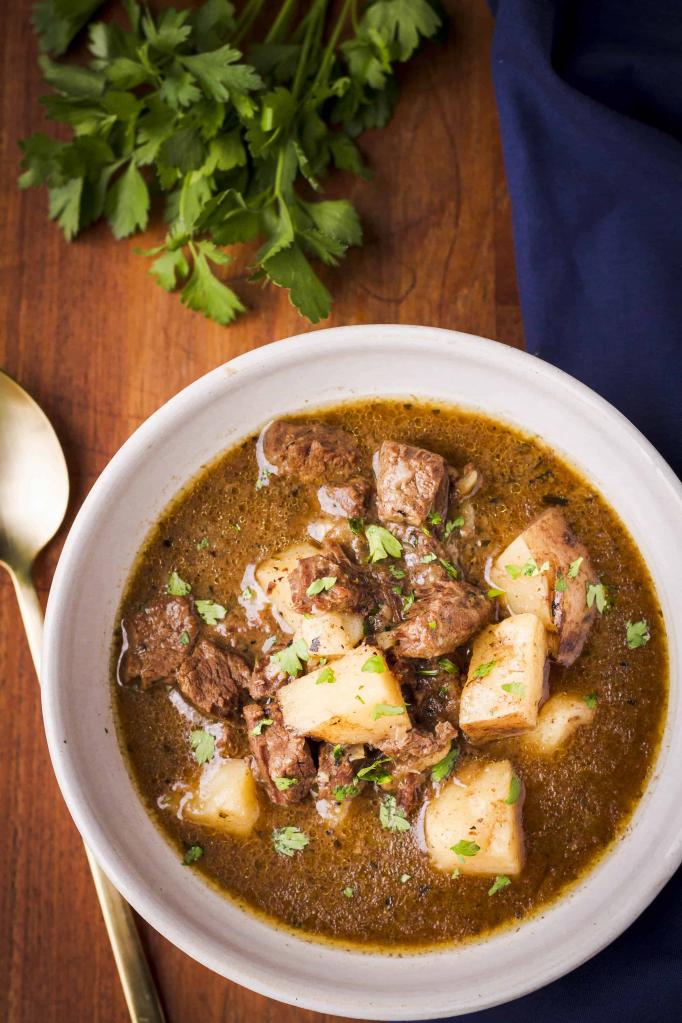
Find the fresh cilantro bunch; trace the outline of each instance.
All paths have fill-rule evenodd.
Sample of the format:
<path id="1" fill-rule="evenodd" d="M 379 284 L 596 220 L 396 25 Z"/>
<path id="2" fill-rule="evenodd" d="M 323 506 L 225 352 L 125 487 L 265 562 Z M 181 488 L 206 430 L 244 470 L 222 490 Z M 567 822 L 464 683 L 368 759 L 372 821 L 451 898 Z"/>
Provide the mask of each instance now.
<path id="1" fill-rule="evenodd" d="M 24 141 L 20 187 L 48 186 L 49 212 L 69 241 L 90 224 L 105 216 L 117 240 L 146 229 L 153 202 L 162 201 L 168 230 L 162 244 L 144 254 L 154 257 L 149 271 L 166 291 L 179 290 L 182 303 L 225 325 L 244 309 L 239 297 L 216 276 L 214 268 L 230 262 L 229 247 L 259 238 L 252 277 L 286 288 L 295 307 L 313 323 L 330 315 L 331 297 L 311 266 L 310 258 L 335 266 L 350 246 L 362 243 L 361 225 L 350 201 L 314 198 L 331 168 L 366 173 L 354 137 L 365 128 L 383 126 L 390 118 L 396 95 L 394 66 L 409 59 L 423 39 L 435 35 L 441 19 L 429 0 L 345 0 L 337 5 L 325 0 L 245 0 L 239 11 L 227 0 L 208 0 L 198 7 L 153 14 L 135 0 L 123 0 L 129 28 L 99 21 L 89 26 L 89 64 L 57 63 L 45 55 L 40 60 L 45 81 L 55 92 L 42 100 L 50 118 L 72 128 L 73 137 L 65 143 L 38 132 Z M 61 53 L 99 4 L 92 0 L 47 0 L 34 9 L 34 21 L 45 49 Z"/>

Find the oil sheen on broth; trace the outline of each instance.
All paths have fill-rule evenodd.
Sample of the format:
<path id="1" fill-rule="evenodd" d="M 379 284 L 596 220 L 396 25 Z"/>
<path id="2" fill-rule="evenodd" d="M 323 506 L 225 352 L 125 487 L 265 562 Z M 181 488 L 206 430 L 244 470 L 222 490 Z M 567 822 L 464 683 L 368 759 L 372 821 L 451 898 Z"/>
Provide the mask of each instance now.
<path id="1" fill-rule="evenodd" d="M 567 691 L 597 700 L 592 725 L 577 730 L 569 744 L 555 758 L 537 758 L 515 738 L 495 741 L 475 750 L 458 737 L 462 762 L 481 756 L 511 759 L 527 790 L 523 818 L 527 861 L 521 875 L 490 897 L 491 877 L 455 877 L 434 868 L 416 839 L 417 825 L 408 832 L 390 832 L 380 825 L 377 799 L 368 794 L 354 798 L 346 819 L 334 829 L 318 815 L 313 798 L 291 806 L 274 806 L 259 788 L 260 817 L 249 838 L 227 837 L 181 819 L 166 798 L 173 784 L 197 771 L 188 733 L 202 724 L 189 722 L 172 688 L 160 684 L 144 692 L 112 682 L 120 741 L 148 811 L 182 855 L 189 846 L 200 845 L 204 854 L 193 866 L 232 897 L 275 922 L 348 945 L 412 949 L 465 940 L 527 916 L 556 897 L 587 870 L 621 832 L 642 793 L 657 752 L 667 700 L 667 656 L 663 620 L 647 569 L 617 515 L 577 473 L 539 442 L 487 418 L 442 405 L 384 400 L 340 406 L 303 417 L 343 427 L 360 441 L 369 474 L 372 454 L 385 438 L 440 452 L 456 468 L 473 461 L 485 483 L 472 500 L 476 536 L 460 543 L 460 560 L 468 579 L 486 589 L 484 565 L 544 509 L 559 505 L 586 546 L 609 595 L 609 608 L 598 616 L 581 657 L 567 670 L 552 664 L 549 682 L 551 694 Z M 254 436 L 209 465 L 172 503 L 150 534 L 133 569 L 121 607 L 121 615 L 163 594 L 171 571 L 191 582 L 193 594 L 221 602 L 229 611 L 220 629 L 239 629 L 239 648 L 254 655 L 263 644 L 263 631 L 248 629 L 239 600 L 245 567 L 306 538 L 307 523 L 320 515 L 314 487 L 275 477 L 258 491 Z M 272 830 L 289 825 L 298 826 L 310 839 L 305 850 L 288 858 L 273 849 Z M 652 641 L 634 650 L 625 643 L 627 622 L 647 621 Z M 118 629 L 112 661 L 116 664 L 120 648 Z"/>

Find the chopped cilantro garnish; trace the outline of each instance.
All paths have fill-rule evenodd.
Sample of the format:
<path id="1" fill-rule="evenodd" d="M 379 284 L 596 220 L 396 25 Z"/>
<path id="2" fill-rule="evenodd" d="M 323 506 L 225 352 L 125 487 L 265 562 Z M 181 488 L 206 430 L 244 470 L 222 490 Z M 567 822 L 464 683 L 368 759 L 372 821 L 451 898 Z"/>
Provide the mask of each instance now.
<path id="1" fill-rule="evenodd" d="M 567 583 L 566 579 L 561 572 L 557 572 L 555 584 L 555 590 L 561 593 L 566 592 L 567 588 Z"/>
<path id="2" fill-rule="evenodd" d="M 627 646 L 631 649 L 636 649 L 645 646 L 649 641 L 651 637 L 649 627 L 645 619 L 637 622 L 627 622 L 626 629 Z"/>
<path id="3" fill-rule="evenodd" d="M 511 779 L 509 791 L 508 795 L 505 801 L 507 804 L 512 805 L 518 800 L 521 792 L 521 780 L 514 774 Z"/>
<path id="4" fill-rule="evenodd" d="M 336 677 L 333 669 L 329 666 L 324 666 L 315 679 L 315 684 L 330 684 L 336 682 Z"/>
<path id="5" fill-rule="evenodd" d="M 252 729 L 250 734 L 254 736 L 258 736 L 262 734 L 263 730 L 274 723 L 272 719 L 264 717 L 258 721 Z"/>
<path id="6" fill-rule="evenodd" d="M 444 758 L 433 766 L 431 772 L 432 780 L 437 783 L 446 780 L 450 775 L 454 767 L 456 761 L 459 755 L 459 749 L 454 743 Z"/>
<path id="7" fill-rule="evenodd" d="M 497 875 L 494 880 L 493 884 L 488 891 L 488 896 L 494 896 L 497 892 L 511 884 L 511 881 L 509 877 L 504 875 Z"/>
<path id="8" fill-rule="evenodd" d="M 242 590 L 242 596 L 246 601 L 255 599 L 256 593 L 252 587 L 248 586 Z"/>
<path id="9" fill-rule="evenodd" d="M 460 515 L 453 520 L 449 520 L 446 524 L 444 534 L 445 539 L 448 539 L 454 529 L 461 528 L 464 524 L 464 517 Z"/>
<path id="10" fill-rule="evenodd" d="M 427 520 L 430 524 L 435 525 L 441 524 L 442 520 L 442 516 L 439 512 L 431 511 L 427 516 Z"/>
<path id="11" fill-rule="evenodd" d="M 576 559 L 570 563 L 567 574 L 569 578 L 576 578 L 579 574 L 582 563 L 584 559 L 583 556 L 580 556 Z"/>
<path id="12" fill-rule="evenodd" d="M 276 787 L 279 791 L 285 791 L 294 786 L 298 784 L 298 780 L 286 777 L 276 777 L 273 779 Z"/>
<path id="13" fill-rule="evenodd" d="M 372 709 L 372 716 L 373 720 L 377 720 L 385 716 L 398 716 L 406 713 L 406 708 L 403 706 L 397 706 L 385 704 L 375 704 Z"/>
<path id="14" fill-rule="evenodd" d="M 182 861 L 184 865 L 189 865 L 200 859 L 203 855 L 203 848 L 196 844 L 194 844 L 186 849 Z"/>
<path id="15" fill-rule="evenodd" d="M 404 579 L 406 575 L 406 571 L 394 565 L 389 565 L 389 571 L 394 578 L 398 580 Z"/>
<path id="16" fill-rule="evenodd" d="M 495 599 L 503 595 L 504 595 L 505 591 L 499 588 L 493 587 L 487 590 L 487 595 L 488 599 Z"/>
<path id="17" fill-rule="evenodd" d="M 407 882 L 411 879 L 412 875 L 407 873 L 405 873 L 400 876 L 400 883 L 403 884 L 407 883 Z"/>
<path id="18" fill-rule="evenodd" d="M 461 840 L 451 847 L 451 850 L 457 855 L 461 857 L 474 857 L 480 850 L 480 846 L 475 841 L 467 840 Z"/>
<path id="19" fill-rule="evenodd" d="M 430 552 L 423 556 L 420 560 L 422 564 L 427 564 L 433 562 L 437 560 L 437 556 L 434 552 Z"/>
<path id="20" fill-rule="evenodd" d="M 383 798 L 380 807 L 379 815 L 381 824 L 384 829 L 400 832 L 409 831 L 411 827 L 404 810 L 398 806 L 395 796 L 386 794 Z"/>
<path id="21" fill-rule="evenodd" d="M 390 762 L 390 758 L 384 756 L 377 759 L 371 764 L 364 767 L 358 771 L 357 776 L 358 779 L 384 784 L 392 781 L 392 776 L 383 765 Z"/>
<path id="22" fill-rule="evenodd" d="M 203 729 L 195 729 L 190 734 L 190 743 L 193 750 L 196 761 L 201 765 L 212 758 L 215 752 L 215 737 Z"/>
<path id="23" fill-rule="evenodd" d="M 337 576 L 325 576 L 316 579 L 307 587 L 306 594 L 311 597 L 321 593 L 321 592 L 330 590 L 337 582 Z"/>
<path id="24" fill-rule="evenodd" d="M 184 646 L 189 645 L 190 639 L 189 634 L 186 630 L 181 633 L 180 638 L 180 643 Z"/>
<path id="25" fill-rule="evenodd" d="M 415 592 L 410 592 L 402 597 L 402 606 L 403 614 L 407 614 L 413 605 L 415 600 Z"/>
<path id="26" fill-rule="evenodd" d="M 170 595 L 177 596 L 187 596 L 191 591 L 191 585 L 186 582 L 180 577 L 176 571 L 172 571 L 168 578 L 167 587 L 167 591 Z"/>
<path id="27" fill-rule="evenodd" d="M 370 525 L 365 528 L 365 533 L 369 546 L 369 560 L 373 563 L 384 559 L 388 556 L 398 558 L 402 553 L 402 545 L 398 539 L 388 530 L 384 526 Z"/>
<path id="28" fill-rule="evenodd" d="M 210 600 L 195 600 L 195 606 L 197 611 L 202 619 L 207 625 L 212 626 L 216 625 L 218 621 L 225 618 L 227 611 L 225 607 Z"/>
<path id="29" fill-rule="evenodd" d="M 583 701 L 588 707 L 589 709 L 593 709 L 597 706 L 598 700 L 596 693 L 590 693 L 582 697 Z"/>
<path id="30" fill-rule="evenodd" d="M 347 798 L 351 798 L 358 794 L 359 788 L 355 782 L 344 786 L 338 786 L 334 788 L 333 792 L 335 800 L 340 803 L 344 801 Z"/>
<path id="31" fill-rule="evenodd" d="M 438 660 L 438 664 L 441 669 L 447 673 L 452 674 L 456 674 L 457 670 L 456 666 L 449 658 L 443 657 Z"/>
<path id="32" fill-rule="evenodd" d="M 442 558 L 438 558 L 438 562 L 450 577 L 454 579 L 458 578 L 459 574 L 458 570 L 452 563 Z"/>
<path id="33" fill-rule="evenodd" d="M 586 602 L 588 609 L 595 605 L 599 614 L 603 614 L 608 606 L 608 597 L 606 588 L 602 583 L 592 584 L 588 583 L 586 591 Z"/>
<path id="34" fill-rule="evenodd" d="M 342 894 L 349 899 L 353 898 L 355 893 L 353 887 L 346 887 L 342 890 Z"/>
<path id="35" fill-rule="evenodd" d="M 295 826 L 287 826 L 273 829 L 272 834 L 272 841 L 275 851 L 281 855 L 292 857 L 296 852 L 301 851 L 309 844 L 309 839 L 305 833 Z"/>
<path id="36" fill-rule="evenodd" d="M 525 688 L 524 684 L 517 682 L 511 682 L 500 685 L 502 690 L 510 694 L 522 697 L 525 695 Z"/>
<path id="37" fill-rule="evenodd" d="M 549 561 L 545 561 L 540 567 L 533 558 L 529 558 L 522 566 L 510 564 L 505 566 L 505 570 L 512 579 L 516 579 L 520 576 L 531 577 L 535 577 L 548 571 L 550 567 Z"/>
<path id="38" fill-rule="evenodd" d="M 348 524 L 351 531 L 354 535 L 359 535 L 363 532 L 364 528 L 364 523 L 362 519 L 356 517 L 352 517 L 348 519 Z"/>
<path id="39" fill-rule="evenodd" d="M 343 747 L 339 744 L 335 744 L 332 750 L 333 759 L 334 759 L 335 763 L 339 763 L 342 758 L 343 754 Z"/>
<path id="40" fill-rule="evenodd" d="M 295 678 L 301 671 L 303 667 L 303 662 L 308 660 L 309 654 L 307 643 L 303 638 L 299 638 L 283 649 L 271 655 L 270 661 L 275 663 L 279 666 L 281 670 Z"/>
<path id="41" fill-rule="evenodd" d="M 437 622 L 434 620 L 428 620 L 427 623 L 428 628 L 432 630 L 436 630 L 437 628 Z"/>
<path id="42" fill-rule="evenodd" d="M 370 656 L 364 663 L 362 667 L 362 672 L 380 673 L 384 673 L 387 669 L 385 661 L 381 655 L 377 653 Z"/>
<path id="43" fill-rule="evenodd" d="M 207 549 L 209 546 L 209 541 L 207 537 L 203 537 L 200 541 L 196 543 L 196 550 L 199 551 Z"/>
<path id="44" fill-rule="evenodd" d="M 490 674 L 496 663 L 495 658 L 493 660 L 479 664 L 473 671 L 473 677 L 478 678 L 483 678 Z"/>

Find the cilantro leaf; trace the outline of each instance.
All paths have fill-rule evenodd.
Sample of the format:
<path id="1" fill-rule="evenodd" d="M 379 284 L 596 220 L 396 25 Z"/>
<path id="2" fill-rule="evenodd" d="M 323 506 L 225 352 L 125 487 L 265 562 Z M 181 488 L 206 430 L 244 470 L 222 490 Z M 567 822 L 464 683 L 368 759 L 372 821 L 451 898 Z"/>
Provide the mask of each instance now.
<path id="1" fill-rule="evenodd" d="M 263 87 L 263 81 L 253 68 L 246 64 L 238 64 L 242 54 L 228 44 L 215 50 L 194 55 L 181 55 L 178 59 L 195 77 L 208 97 L 223 103 Z"/>
<path id="2" fill-rule="evenodd" d="M 299 783 L 298 780 L 286 777 L 276 777 L 273 779 L 276 787 L 280 791 L 285 791 Z"/>
<path id="3" fill-rule="evenodd" d="M 296 826 L 286 826 L 273 829 L 272 834 L 272 843 L 275 850 L 278 854 L 291 858 L 295 853 L 303 850 L 309 843 L 309 837 Z"/>
<path id="4" fill-rule="evenodd" d="M 499 891 L 511 884 L 511 881 L 509 877 L 505 875 L 496 875 L 493 883 L 487 893 L 489 897 L 493 896 Z"/>
<path id="5" fill-rule="evenodd" d="M 395 795 L 386 794 L 383 798 L 380 807 L 379 815 L 381 825 L 384 829 L 392 831 L 401 832 L 409 831 L 411 827 L 404 810 L 398 806 Z"/>
<path id="6" fill-rule="evenodd" d="M 365 527 L 365 533 L 369 546 L 369 560 L 374 563 L 389 557 L 399 558 L 402 553 L 403 547 L 399 540 L 385 527 L 373 524 Z"/>
<path id="7" fill-rule="evenodd" d="M 219 250 L 205 242 L 200 242 L 197 247 L 191 247 L 193 258 L 193 267 L 191 275 L 181 293 L 181 302 L 192 310 L 197 311 L 223 325 L 230 323 L 238 313 L 244 311 L 244 307 L 234 292 L 215 277 L 209 266 L 208 259 L 211 258 L 215 262 L 225 262 L 228 257 L 218 258 Z"/>
<path id="8" fill-rule="evenodd" d="M 384 756 L 376 759 L 373 763 L 362 768 L 357 773 L 357 779 L 375 782 L 379 784 L 389 783 L 392 779 L 392 775 L 383 765 L 390 762 L 390 758 Z"/>
<path id="9" fill-rule="evenodd" d="M 479 664 L 473 671 L 473 678 L 483 678 L 490 674 L 496 664 L 496 659 L 491 660 L 491 661 Z"/>
<path id="10" fill-rule="evenodd" d="M 190 742 L 197 763 L 202 764 L 214 757 L 216 740 L 214 736 L 202 729 L 195 729 L 190 734 Z"/>
<path id="11" fill-rule="evenodd" d="M 598 701 L 598 697 L 595 693 L 591 693 L 582 697 L 583 701 L 589 709 L 595 709 L 597 705 Z"/>
<path id="12" fill-rule="evenodd" d="M 521 697 L 525 696 L 525 687 L 523 683 L 515 682 L 501 684 L 501 689 L 507 693 Z"/>
<path id="13" fill-rule="evenodd" d="M 603 614 L 609 605 L 606 587 L 601 583 L 594 584 L 588 583 L 586 590 L 586 603 L 588 608 L 592 608 L 595 605 L 599 614 Z"/>
<path id="14" fill-rule="evenodd" d="M 306 593 L 307 595 L 312 597 L 317 595 L 324 591 L 328 591 L 337 583 L 337 576 L 326 576 L 315 579 L 307 588 Z"/>
<path id="15" fill-rule="evenodd" d="M 200 859 L 203 855 L 204 849 L 200 846 L 195 844 L 187 848 L 183 857 L 183 865 L 189 865 Z"/>
<path id="16" fill-rule="evenodd" d="M 184 581 L 174 569 L 169 576 L 166 588 L 169 594 L 175 596 L 187 596 L 191 591 L 191 585 Z"/>
<path id="17" fill-rule="evenodd" d="M 405 61 L 409 59 L 422 39 L 434 35 L 440 24 L 440 18 L 432 6 L 425 0 L 378 0 L 366 10 L 364 19 L 369 29 L 375 29 L 388 44 L 398 60 Z"/>
<path id="18" fill-rule="evenodd" d="M 250 733 L 253 736 L 257 736 L 261 735 L 264 729 L 274 723 L 273 719 L 268 718 L 264 717 L 259 720 L 251 730 Z"/>
<path id="19" fill-rule="evenodd" d="M 512 805 L 517 802 L 521 792 L 521 783 L 519 778 L 514 774 L 511 779 L 509 792 L 505 801 L 508 805 Z"/>
<path id="20" fill-rule="evenodd" d="M 628 621 L 626 625 L 626 635 L 627 645 L 629 649 L 636 649 L 645 646 L 649 641 L 651 637 L 649 627 L 645 619 L 637 622 Z"/>
<path id="21" fill-rule="evenodd" d="M 480 850 L 480 846 L 475 841 L 467 840 L 461 840 L 451 847 L 451 850 L 457 855 L 461 857 L 474 857 Z"/>
<path id="22" fill-rule="evenodd" d="M 283 671 L 295 678 L 302 670 L 303 666 L 302 662 L 307 661 L 309 654 L 307 644 L 303 638 L 298 638 L 282 650 L 271 655 L 270 659 L 271 663 L 275 663 Z"/>
<path id="23" fill-rule="evenodd" d="M 385 704 L 375 704 L 372 709 L 372 717 L 374 721 L 386 716 L 397 716 L 406 714 L 406 709 L 404 706 L 400 706 Z"/>
<path id="24" fill-rule="evenodd" d="M 361 670 L 363 672 L 376 673 L 380 674 L 386 672 L 387 668 L 386 663 L 382 655 L 377 653 L 370 656 L 363 664 Z"/>
<path id="25" fill-rule="evenodd" d="M 195 605 L 197 612 L 205 623 L 210 626 L 213 626 L 226 617 L 227 611 L 225 607 L 210 600 L 196 600 Z"/>
<path id="26" fill-rule="evenodd" d="M 567 574 L 569 578 L 576 578 L 580 571 L 581 566 L 584 558 L 581 556 L 570 563 L 569 568 Z"/>
<path id="27" fill-rule="evenodd" d="M 450 776 L 459 755 L 459 748 L 453 744 L 444 758 L 433 766 L 431 772 L 431 778 L 436 783 L 446 780 Z"/>
<path id="28" fill-rule="evenodd" d="M 105 210 L 115 238 L 119 240 L 128 236 L 138 230 L 144 230 L 147 225 L 150 200 L 147 186 L 136 165 L 131 161 L 124 173 L 116 179 L 107 194 Z"/>
<path id="29" fill-rule="evenodd" d="M 334 671 L 330 666 L 324 666 L 318 674 L 315 680 L 315 684 L 331 684 L 335 682 L 336 678 Z"/>

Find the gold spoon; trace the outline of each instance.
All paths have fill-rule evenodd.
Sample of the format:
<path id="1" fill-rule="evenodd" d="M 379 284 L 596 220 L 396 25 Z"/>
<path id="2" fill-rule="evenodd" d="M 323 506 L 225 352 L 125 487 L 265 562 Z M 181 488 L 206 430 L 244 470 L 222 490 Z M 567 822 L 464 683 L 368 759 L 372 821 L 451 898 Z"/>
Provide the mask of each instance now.
<path id="1" fill-rule="evenodd" d="M 32 566 L 36 556 L 53 537 L 62 523 L 68 503 L 69 489 L 68 471 L 59 441 L 48 419 L 26 391 L 0 370 L 0 563 L 7 569 L 13 582 L 36 671 L 39 676 L 43 631 L 43 612 L 32 578 Z M 131 909 L 101 870 L 86 847 L 86 852 L 130 1015 L 132 1023 L 163 1023 L 164 1015 L 140 941 Z"/>

